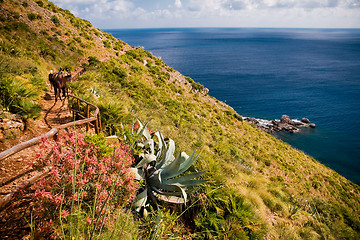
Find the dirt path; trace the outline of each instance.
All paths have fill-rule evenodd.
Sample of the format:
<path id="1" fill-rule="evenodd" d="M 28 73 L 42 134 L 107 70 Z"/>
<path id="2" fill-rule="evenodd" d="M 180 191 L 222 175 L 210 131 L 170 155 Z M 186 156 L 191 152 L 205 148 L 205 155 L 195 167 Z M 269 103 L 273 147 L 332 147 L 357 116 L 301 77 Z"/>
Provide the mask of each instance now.
<path id="1" fill-rule="evenodd" d="M 6 141 L 0 145 L 0 150 L 2 151 L 22 142 L 29 140 L 33 138 L 44 134 L 54 127 L 72 121 L 72 115 L 67 106 L 67 100 L 55 102 L 53 92 L 50 93 L 51 99 L 47 100 L 43 99 L 40 102 L 43 108 L 41 116 L 38 120 L 31 121 L 28 123 L 29 127 L 20 137 L 12 141 Z M 8 194 L 19 186 L 26 180 L 37 173 L 37 172 L 32 169 L 31 164 L 39 146 L 35 145 L 0 161 L 0 198 L 1 198 Z M 25 217 L 29 218 L 31 210 L 29 207 L 29 203 L 31 200 L 31 196 L 27 196 L 21 201 L 13 202 L 7 205 L 4 209 L 0 209 L 0 239 L 29 239 L 29 232 L 30 228 L 25 220 Z"/>

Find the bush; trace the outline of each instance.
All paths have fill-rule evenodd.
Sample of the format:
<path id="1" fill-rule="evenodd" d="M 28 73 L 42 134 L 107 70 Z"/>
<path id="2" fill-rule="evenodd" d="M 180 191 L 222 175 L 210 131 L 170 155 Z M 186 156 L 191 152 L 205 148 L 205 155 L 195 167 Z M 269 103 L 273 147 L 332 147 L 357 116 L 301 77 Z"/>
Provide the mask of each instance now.
<path id="1" fill-rule="evenodd" d="M 40 1 L 36 1 L 36 3 L 39 5 L 37 6 L 43 7 L 44 6 L 43 2 L 39 0 Z"/>
<path id="2" fill-rule="evenodd" d="M 201 84 L 196 82 L 189 77 L 185 77 L 186 80 L 191 84 L 192 88 L 201 92 L 204 90 L 204 86 Z"/>
<path id="3" fill-rule="evenodd" d="M 104 40 L 103 43 L 104 47 L 107 48 L 111 48 L 111 45 L 109 41 L 108 40 Z"/>
<path id="4" fill-rule="evenodd" d="M 41 180 L 31 188 L 35 192 L 33 196 L 35 201 L 33 216 L 36 223 L 36 234 L 46 237 L 50 235 L 54 238 L 79 239 L 88 239 L 95 234 L 101 235 L 102 230 L 112 232 L 119 210 L 128 204 L 135 196 L 137 188 L 137 183 L 129 169 L 134 160 L 129 153 L 128 147 L 123 144 L 112 146 L 107 145 L 104 137 L 99 135 L 87 136 L 73 132 L 68 133 L 64 131 L 59 133 L 56 141 L 51 141 L 46 138 L 41 139 L 41 150 L 37 153 L 33 168 L 40 169 L 50 166 L 52 167 L 49 177 Z"/>
<path id="5" fill-rule="evenodd" d="M 90 56 L 88 58 L 89 66 L 97 66 L 100 62 L 96 57 Z"/>
<path id="6" fill-rule="evenodd" d="M 262 231 L 261 226 L 255 228 L 255 227 L 259 221 L 256 217 L 254 212 L 251 208 L 251 206 L 245 203 L 245 198 L 228 189 L 218 188 L 208 188 L 200 198 L 202 202 L 199 207 L 198 212 L 198 216 L 194 219 L 199 231 L 200 229 L 199 237 L 207 239 L 262 239 Z"/>
<path id="7" fill-rule="evenodd" d="M 127 73 L 126 70 L 120 67 L 113 67 L 115 68 L 111 71 L 121 79 L 125 79 L 127 77 Z"/>
<path id="8" fill-rule="evenodd" d="M 118 103 L 120 102 L 112 101 L 103 101 L 97 104 L 101 113 L 101 120 L 103 124 L 103 131 L 108 134 L 111 135 L 115 134 L 117 131 L 121 129 L 121 118 L 124 114 L 124 110 L 120 104 Z"/>
<path id="9" fill-rule="evenodd" d="M 59 27 L 61 25 L 59 19 L 54 15 L 52 15 L 51 20 L 55 25 L 55 26 Z"/>
<path id="10" fill-rule="evenodd" d="M 12 113 L 19 115 L 25 119 L 34 118 L 39 118 L 41 110 L 41 106 L 37 104 L 33 101 L 38 95 L 38 90 L 33 88 L 28 84 L 15 78 L 12 78 L 4 76 L 0 80 L 0 97 L 1 95 L 0 103 L 4 108 Z"/>
<path id="11" fill-rule="evenodd" d="M 32 21 L 36 19 L 42 19 L 42 16 L 37 14 L 31 13 L 30 13 L 26 16 L 28 16 L 28 19 Z"/>

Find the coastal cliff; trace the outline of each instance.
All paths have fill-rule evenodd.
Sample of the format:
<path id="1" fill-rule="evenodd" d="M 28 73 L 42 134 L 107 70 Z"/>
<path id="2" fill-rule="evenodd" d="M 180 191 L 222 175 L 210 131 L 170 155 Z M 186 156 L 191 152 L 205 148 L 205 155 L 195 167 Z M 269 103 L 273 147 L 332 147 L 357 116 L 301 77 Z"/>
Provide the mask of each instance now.
<path id="1" fill-rule="evenodd" d="M 29 130 L 38 116 L 39 100 L 50 90 L 46 75 L 52 70 L 67 69 L 70 73 L 82 68 L 87 70 L 69 85 L 73 93 L 99 107 L 104 127 L 104 134 L 111 135 L 120 129 L 122 124 L 131 124 L 134 117 L 149 122 L 149 128 L 159 130 L 176 141 L 178 149 L 189 152 L 196 148 L 202 151 L 195 167 L 200 170 L 208 170 L 206 177 L 210 181 L 193 194 L 189 209 L 183 212 L 174 210 L 175 217 L 164 218 L 166 223 L 177 222 L 164 230 L 164 236 L 184 238 L 255 239 L 360 239 L 360 187 L 302 152 L 258 129 L 242 119 L 230 106 L 210 96 L 206 88 L 168 66 L 160 59 L 141 48 L 135 48 L 92 26 L 90 22 L 75 17 L 68 11 L 60 8 L 49 1 L 15 0 L 0 0 L 0 90 L 4 97 L 11 86 L 24 86 L 35 93 L 22 96 L 21 101 L 14 97 L 13 101 L 0 100 L 1 108 L 20 116 Z M 146 238 L 146 227 L 151 228 L 151 219 L 145 224 L 136 224 L 139 238 Z M 1 141 L 4 146 L 14 139 L 3 134 Z M 164 209 L 175 209 L 171 205 Z"/>

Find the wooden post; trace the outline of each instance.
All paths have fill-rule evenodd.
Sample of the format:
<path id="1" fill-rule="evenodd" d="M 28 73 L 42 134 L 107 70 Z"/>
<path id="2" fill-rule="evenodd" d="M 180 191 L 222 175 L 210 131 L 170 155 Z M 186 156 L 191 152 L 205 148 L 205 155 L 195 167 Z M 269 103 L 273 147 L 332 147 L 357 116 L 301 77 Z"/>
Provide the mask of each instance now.
<path id="1" fill-rule="evenodd" d="M 78 111 L 79 114 L 80 112 L 80 101 L 81 100 L 77 99 Z"/>
<path id="2" fill-rule="evenodd" d="M 99 127 L 99 131 L 103 130 L 102 129 L 101 120 L 100 111 L 97 116 Z"/>
<path id="3" fill-rule="evenodd" d="M 99 134 L 98 120 L 97 116 L 94 124 L 95 126 L 95 133 L 98 134 Z"/>
<path id="4" fill-rule="evenodd" d="M 87 107 L 86 118 L 89 118 L 89 106 L 87 103 Z M 87 123 L 86 126 L 86 131 L 90 130 L 89 129 L 89 123 Z"/>

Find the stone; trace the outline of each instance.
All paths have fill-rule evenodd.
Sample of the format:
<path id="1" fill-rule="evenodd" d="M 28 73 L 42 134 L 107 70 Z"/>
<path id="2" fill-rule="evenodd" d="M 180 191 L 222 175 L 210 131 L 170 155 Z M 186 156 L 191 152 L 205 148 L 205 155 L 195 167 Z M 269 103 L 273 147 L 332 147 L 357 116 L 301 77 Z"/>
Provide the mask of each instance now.
<path id="1" fill-rule="evenodd" d="M 250 117 L 246 119 L 247 121 L 254 124 L 258 124 L 259 123 L 257 119 L 252 117 Z"/>
<path id="2" fill-rule="evenodd" d="M 310 122 L 310 120 L 306 118 L 302 118 L 301 122 L 309 124 Z"/>
<path id="3" fill-rule="evenodd" d="M 280 123 L 284 123 L 292 125 L 295 125 L 295 122 L 291 120 L 289 116 L 287 115 L 283 115 L 280 120 Z"/>
<path id="4" fill-rule="evenodd" d="M 317 126 L 313 123 L 312 123 L 310 124 L 309 125 L 310 128 L 315 128 Z"/>
<path id="5" fill-rule="evenodd" d="M 291 121 L 290 117 L 287 115 L 282 115 L 281 119 L 280 120 L 281 123 L 287 123 Z"/>

